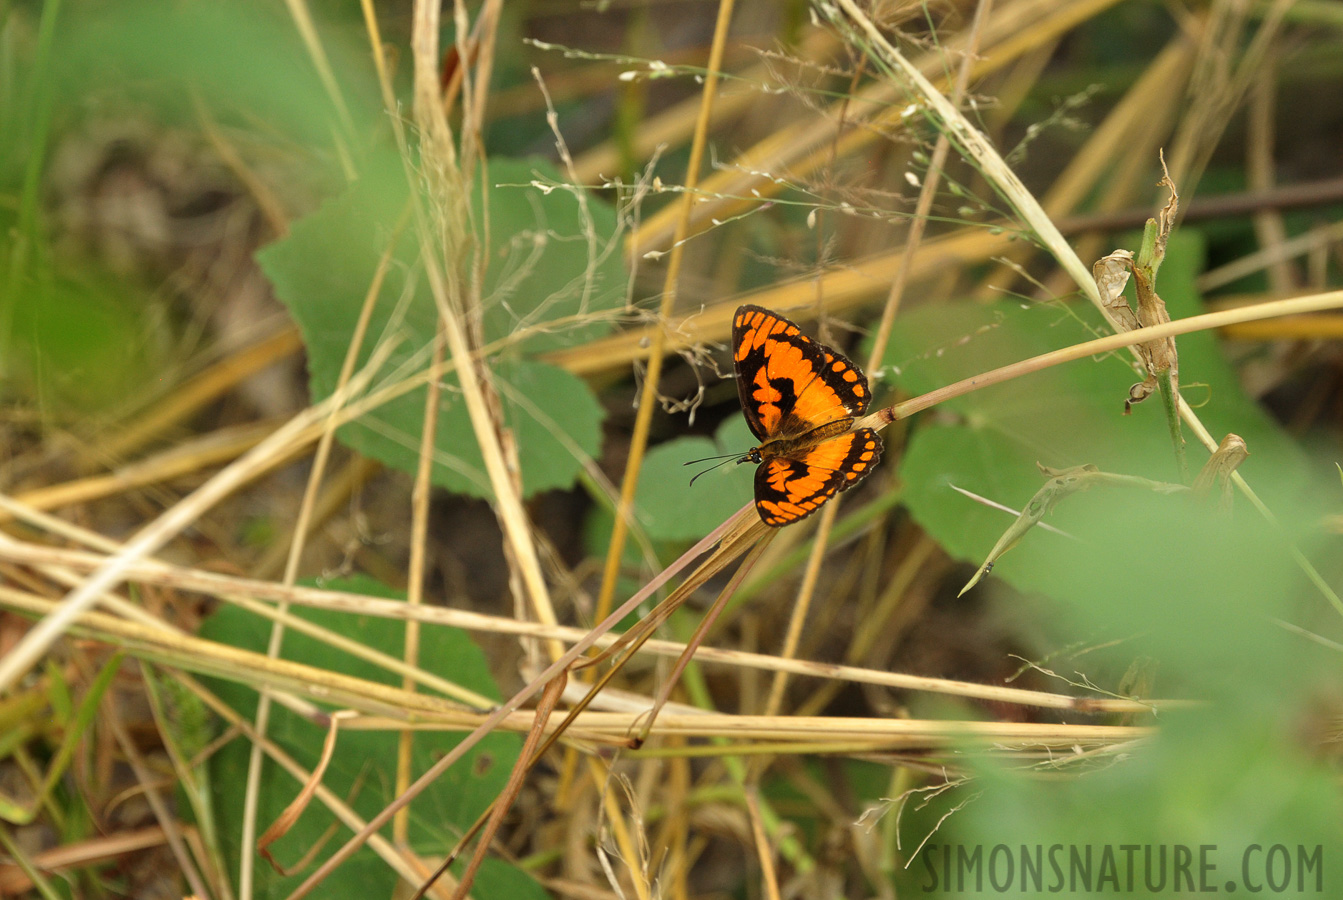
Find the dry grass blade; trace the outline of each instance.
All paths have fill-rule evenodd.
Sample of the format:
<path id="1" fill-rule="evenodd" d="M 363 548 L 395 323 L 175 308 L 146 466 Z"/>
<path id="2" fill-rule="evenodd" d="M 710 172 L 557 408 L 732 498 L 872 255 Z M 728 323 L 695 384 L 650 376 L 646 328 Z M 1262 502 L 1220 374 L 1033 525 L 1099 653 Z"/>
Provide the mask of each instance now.
<path id="1" fill-rule="evenodd" d="M 666 341 L 666 331 L 659 327 L 654 333 L 648 368 L 644 375 L 638 410 L 623 475 L 620 494 L 597 602 L 596 618 L 604 618 L 611 605 L 632 511 L 632 506 L 647 443 L 653 412 L 658 404 L 658 391 Z M 695 203 L 695 187 L 698 182 L 725 44 L 734 5 L 733 0 L 720 0 L 712 47 L 686 174 L 686 190 L 678 207 L 676 234 L 666 271 L 658 317 L 659 323 L 666 321 L 675 306 L 678 290 L 684 239 L 689 230 L 691 214 Z"/>
<path id="2" fill-rule="evenodd" d="M 167 800 L 156 785 L 156 781 L 150 768 L 121 721 L 120 712 L 109 706 L 104 711 L 104 721 L 109 728 L 128 764 L 134 772 L 143 792 L 144 797 L 152 809 L 186 881 L 197 894 L 203 896 L 207 894 L 205 883 L 186 845 L 180 824 L 170 808 Z"/>
<path id="3" fill-rule="evenodd" d="M 438 412 L 440 401 L 440 383 L 435 379 L 427 386 L 424 412 L 424 420 L 415 485 L 412 494 L 412 526 L 407 597 L 407 605 L 418 606 L 423 600 L 434 444 L 437 431 Z M 413 734 L 408 731 L 402 734 L 398 748 L 396 783 L 398 792 L 404 791 L 411 781 Z M 404 639 L 404 662 L 413 667 L 419 658 L 420 638 L 419 622 L 407 620 Z M 407 808 L 394 821 L 394 836 L 399 845 L 408 846 L 409 812 Z M 433 364 L 435 368 L 441 364 L 444 350 L 442 339 L 435 339 Z M 403 689 L 414 691 L 414 681 L 407 675 L 403 682 Z"/>
<path id="4" fill-rule="evenodd" d="M 667 702 L 671 692 L 677 685 L 681 675 L 728 602 L 739 588 L 743 580 L 765 551 L 776 532 L 769 531 L 760 536 L 760 531 L 767 527 L 753 519 L 750 525 L 737 533 L 742 535 L 735 544 L 752 541 L 739 566 L 708 611 L 703 615 L 683 653 L 678 659 L 663 684 L 644 724 L 639 733 L 638 744 L 643 744 L 653 727 L 660 711 Z"/>
<path id="5" fill-rule="evenodd" d="M 826 311 L 837 315 L 856 310 L 862 303 L 885 294 L 902 266 L 903 251 L 893 251 L 820 273 L 788 280 L 715 304 L 668 327 L 667 353 L 677 352 L 702 343 L 724 343 L 730 335 L 732 316 L 739 304 L 747 303 L 780 311 L 802 324 L 815 320 L 817 313 L 814 301 L 818 291 L 826 298 Z M 911 260 L 910 280 L 925 279 L 948 267 L 970 265 L 993 258 L 1012 246 L 1010 234 L 972 230 L 926 241 Z M 544 358 L 577 374 L 604 373 L 624 368 L 634 361 L 649 358 L 652 328 L 635 328 L 589 343 L 585 348 L 552 352 Z"/>
<path id="6" fill-rule="evenodd" d="M 838 99 L 824 115 L 788 124 L 736 157 L 724 170 L 704 180 L 691 234 L 697 234 L 714 220 L 724 220 L 778 192 L 782 187 L 806 177 L 833 159 L 832 147 L 843 157 L 868 148 L 882 134 L 900 129 L 905 108 L 898 85 L 877 80 L 853 98 Z M 1048 0 L 1003 5 L 988 24 L 980 44 L 981 61 L 972 72 L 977 78 L 989 74 L 1115 4 L 1116 0 L 1091 0 L 1061 4 Z M 664 253 L 676 245 L 674 222 L 666 211 L 649 218 L 630 242 L 629 255 L 636 257 Z M 947 55 L 965 53 L 966 34 L 959 34 L 919 60 L 917 68 L 926 78 L 938 78 L 945 72 Z M 842 123 L 847 123 L 860 126 L 841 132 Z M 842 109 L 852 107 L 852 116 L 842 115 Z"/>
<path id="7" fill-rule="evenodd" d="M 422 150 L 431 191 L 445 206 L 435 210 L 416 209 L 421 258 L 442 323 L 449 359 L 455 364 L 463 398 L 496 501 L 496 510 L 519 578 L 535 615 L 549 625 L 557 622 L 519 495 L 516 458 L 507 461 L 505 447 L 512 444 L 500 434 L 499 423 L 490 410 L 499 408 L 481 360 L 474 355 L 461 313 L 479 305 L 479 297 L 469 300 L 468 290 L 480 288 L 476 276 L 464 285 L 459 279 L 479 266 L 469 264 L 468 191 L 438 94 L 438 54 L 439 12 L 437 4 L 420 1 L 416 3 L 414 49 L 416 113 L 426 141 Z M 458 7 L 459 38 L 465 40 L 465 12 Z M 552 659 L 559 648 L 551 646 Z"/>
<path id="8" fill-rule="evenodd" d="M 239 457 L 275 431 L 279 422 L 263 421 L 224 429 L 198 436 L 140 460 L 121 466 L 110 474 L 93 476 L 33 489 L 15 495 L 15 501 L 33 509 L 49 510 L 101 499 L 139 488 L 166 482 Z M 282 464 L 288 457 L 276 459 L 275 464 Z"/>
<path id="9" fill-rule="evenodd" d="M 336 404 L 325 419 L 305 491 L 301 501 L 293 537 L 285 564 L 284 583 L 290 585 L 295 583 L 308 529 L 335 435 L 335 423 L 343 405 Z M 345 396 L 345 390 L 354 377 L 359 354 L 372 317 L 372 312 L 391 261 L 393 241 L 388 240 L 368 290 L 338 377 L 334 396 Z M 250 753 L 244 799 L 243 846 L 250 847 L 256 840 L 256 820 L 259 797 L 263 756 L 260 746 L 254 744 Z M 267 732 L 272 696 L 263 690 L 259 698 L 254 723 L 256 733 L 264 736 Z M 243 854 L 240 867 L 239 890 L 244 898 L 252 895 L 253 855 Z M 274 619 L 268 640 L 267 657 L 279 657 L 285 630 L 283 619 Z M 282 616 L 288 612 L 282 605 L 279 612 Z"/>
<path id="10" fill-rule="evenodd" d="M 426 771 L 395 801 L 356 832 L 352 838 L 329 858 L 290 895 L 292 900 L 306 895 L 330 873 L 367 841 L 398 811 L 454 764 L 484 736 L 500 726 L 507 717 L 569 667 L 598 642 L 601 637 L 675 574 L 677 568 L 669 567 L 652 580 L 601 623 L 592 629 L 511 698 L 487 716 L 451 751 Z M 683 556 L 683 564 L 703 552 L 718 538 L 716 534 L 700 542 Z"/>
<path id="11" fill-rule="evenodd" d="M 1006 200 L 1036 236 L 1051 252 L 1093 304 L 1098 302 L 1098 295 L 1087 271 L 1038 202 L 981 132 L 913 65 L 886 38 L 862 10 L 851 0 L 836 0 L 836 4 L 854 24 L 865 42 L 876 50 L 878 60 L 890 69 L 896 79 L 910 84 L 919 99 L 927 105 L 928 113 L 959 150 L 973 161 L 984 176 Z"/>
<path id="12" fill-rule="evenodd" d="M 290 325 L 228 356 L 182 384 L 144 416 L 133 422 L 98 448 L 101 455 L 108 460 L 119 460 L 136 451 L 234 388 L 243 380 L 296 353 L 302 346 L 297 329 Z"/>
<path id="13" fill-rule="evenodd" d="M 876 427 L 932 407 L 950 398 L 1017 378 L 1024 374 L 1059 364 L 1078 360 L 1141 343 L 1258 320 L 1343 308 L 1343 292 L 1329 292 L 1312 296 L 1269 302 L 1196 316 L 1100 338 L 1048 353 L 971 377 L 870 415 L 855 427 Z M 1200 439 L 1215 448 L 1215 444 L 1199 424 Z M 1186 417 L 1185 421 L 1192 425 L 1198 420 Z"/>
<path id="14" fill-rule="evenodd" d="M 166 842 L 164 830 L 157 825 L 132 831 L 97 837 L 71 843 L 27 857 L 20 848 L 10 843 L 10 836 L 0 828 L 0 840 L 7 842 L 6 851 L 16 862 L 0 864 L 0 895 L 17 896 L 33 889 L 34 883 L 30 874 L 59 873 L 67 869 L 76 869 L 162 845 Z M 60 896 L 52 889 L 50 896 Z"/>
<path id="15" fill-rule="evenodd" d="M 135 580 L 213 594 L 223 599 L 257 597 L 299 605 L 405 620 L 413 617 L 418 621 L 492 633 L 557 639 L 577 643 L 591 636 L 587 629 L 545 626 L 511 619 L 437 607 L 410 608 L 403 602 L 303 587 L 285 588 L 281 585 L 155 564 L 130 570 Z M 702 661 L 819 678 L 835 679 L 1044 708 L 1102 712 L 1133 712 L 1164 705 L 1159 701 L 1134 702 L 1084 698 L 1013 688 L 806 661 L 713 647 L 700 647 L 696 657 Z M 37 565 L 57 562 L 79 569 L 97 568 L 102 558 L 70 551 L 0 542 L 0 553 L 14 560 Z M 671 641 L 647 639 L 640 644 L 645 651 L 676 659 L 684 653 L 687 645 Z M 590 642 L 592 646 L 609 647 L 634 639 L 607 633 Z M 208 660 L 213 657 L 206 642 L 190 656 Z M 637 596 L 639 601 L 662 584 L 662 580 Z M 419 677 L 425 686 L 436 686 L 426 674 Z M 150 626 L 163 631 L 161 623 L 147 622 Z M 385 664 L 390 668 L 397 662 L 389 659 Z"/>

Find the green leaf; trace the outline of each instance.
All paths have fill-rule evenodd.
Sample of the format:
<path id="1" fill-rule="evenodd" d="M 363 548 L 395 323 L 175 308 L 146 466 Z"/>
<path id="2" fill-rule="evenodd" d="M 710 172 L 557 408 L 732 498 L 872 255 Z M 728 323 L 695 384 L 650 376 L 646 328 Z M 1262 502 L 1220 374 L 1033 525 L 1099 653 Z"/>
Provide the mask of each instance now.
<path id="1" fill-rule="evenodd" d="M 755 465 L 738 465 L 734 460 L 709 471 L 708 462 L 690 468 L 685 465 L 687 461 L 728 454 L 743 454 L 756 443 L 741 416 L 731 416 L 718 428 L 712 441 L 703 437 L 684 437 L 665 442 L 648 451 L 640 475 L 636 496 L 637 515 L 651 537 L 660 540 L 699 540 L 752 498 Z M 687 484 L 697 472 L 705 472 L 693 485 Z"/>
<path id="2" fill-rule="evenodd" d="M 899 468 L 912 516 L 954 556 L 979 563 L 1013 518 L 955 493 L 952 484 L 1020 510 L 1043 484 L 1036 462 L 1062 469 L 1091 462 L 1104 471 L 1172 482 L 1179 476 L 1160 404 L 1139 404 L 1128 418 L 1121 414 L 1128 386 L 1139 379 L 1126 353 L 1065 364 L 952 400 L 919 418 Z M 1099 318 L 1088 306 L 950 303 L 918 309 L 898 319 L 884 365 L 895 367 L 902 390 L 916 395 L 997 367 L 1089 339 L 1101 330 Z M 1233 431 L 1245 439 L 1252 455 L 1239 471 L 1252 483 L 1265 479 L 1288 496 L 1302 485 L 1306 466 L 1301 453 L 1276 424 L 1244 393 L 1211 334 L 1192 334 L 1178 339 L 1182 391 L 1215 437 Z M 993 570 L 1021 588 L 1044 589 L 1072 543 L 1066 538 L 1036 530 Z M 1201 312 L 1193 280 L 1201 259 L 1201 245 L 1193 234 L 1172 235 L 1162 269 L 1161 294 L 1175 319 Z M 1113 496 L 1107 490 L 1071 499 L 1055 516 L 1052 523 L 1066 530 L 1071 508 Z M 1205 452 L 1191 445 L 1191 466 L 1201 465 Z"/>
<path id="3" fill-rule="evenodd" d="M 522 356 L 582 343 L 610 330 L 608 324 L 589 314 L 615 308 L 624 296 L 624 269 L 617 253 L 591 260 L 577 193 L 564 189 L 540 190 L 532 182 L 558 183 L 558 174 L 545 163 L 494 159 L 488 169 L 489 192 L 476 188 L 477 218 L 489 222 L 483 329 L 486 343 L 510 340 L 488 363 L 502 401 L 504 423 L 516 432 L 524 494 L 572 484 L 584 459 L 599 450 L 602 410 L 584 382 L 568 373 Z M 391 341 L 395 347 L 381 377 L 386 384 L 425 369 L 438 323 L 434 302 L 415 273 L 418 247 L 407 224 L 410 196 L 398 159 L 389 154 L 370 160 L 357 184 L 293 226 L 289 235 L 257 254 L 260 263 L 301 328 L 307 349 L 314 401 L 331 395 L 380 258 L 390 244 L 394 260 L 379 296 L 359 362 L 367 362 L 378 342 Z M 341 429 L 340 438 L 360 451 L 406 471 L 415 471 L 424 410 L 424 389 L 418 387 Z M 436 445 L 439 455 L 432 474 L 435 483 L 450 490 L 487 498 L 491 496 L 476 438 L 454 374 L 444 378 Z M 599 203 L 584 199 L 598 241 L 616 232 L 615 214 Z M 528 335 L 510 339 L 524 327 Z"/>
<path id="4" fill-rule="evenodd" d="M 415 801 L 410 828 L 411 843 L 429 858 L 444 853 L 502 790 L 522 747 L 518 735 L 498 732 L 481 741 Z M 398 736 L 391 732 L 342 730 L 323 782 L 367 819 L 393 799 Z M 426 626 L 421 632 L 420 665 L 484 696 L 500 697 L 483 654 L 460 629 Z M 237 866 L 249 745 L 237 739 L 212 758 L 211 773 L 220 828 L 230 865 Z M 313 897 L 390 896 L 398 877 L 369 849 L 363 848 L 313 893 Z M 400 677 L 291 630 L 284 639 L 283 658 L 391 685 L 400 685 Z M 400 657 L 405 625 L 392 620 L 299 608 L 294 614 L 350 636 L 377 650 Z M 316 765 L 327 730 L 275 704 L 268 735 L 308 769 Z M 206 638 L 264 653 L 271 623 L 232 606 L 223 606 L 201 629 Z M 335 819 L 315 801 L 273 849 L 278 860 L 291 864 L 319 840 Z M 258 828 L 266 828 L 295 796 L 300 784 L 270 761 L 263 770 Z M 415 740 L 413 775 L 418 776 L 462 739 L 459 733 L 419 734 Z M 235 682 L 212 680 L 212 686 L 230 706 L 249 719 L 255 715 L 256 691 Z M 259 860 L 257 898 L 285 897 L 303 877 L 283 878 Z M 545 892 L 522 872 L 499 875 L 512 891 L 493 896 L 545 898 Z M 369 578 L 326 583 L 327 588 L 388 597 L 401 596 Z M 348 829 L 339 827 L 327 853 L 349 837 Z"/>

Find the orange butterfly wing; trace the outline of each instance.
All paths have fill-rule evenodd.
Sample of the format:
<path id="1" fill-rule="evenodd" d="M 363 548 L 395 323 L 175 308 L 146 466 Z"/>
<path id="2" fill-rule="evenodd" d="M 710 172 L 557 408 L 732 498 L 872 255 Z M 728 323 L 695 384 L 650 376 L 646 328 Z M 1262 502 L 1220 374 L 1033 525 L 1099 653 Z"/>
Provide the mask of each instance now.
<path id="1" fill-rule="evenodd" d="M 733 325 L 734 362 L 742 408 L 752 433 L 761 441 L 800 436 L 822 425 L 863 414 L 871 397 L 865 377 L 849 360 L 802 334 L 796 324 L 764 308 L 749 305 L 738 308 Z"/>
<path id="2" fill-rule="evenodd" d="M 809 515 L 838 491 L 846 489 L 861 480 L 880 458 L 882 445 L 879 436 L 871 429 L 862 429 L 826 439 L 798 456 L 779 456 L 765 459 L 757 469 L 755 481 L 756 508 L 765 524 L 776 527 L 790 524 Z"/>
<path id="3" fill-rule="evenodd" d="M 796 324 L 762 307 L 744 306 L 736 311 L 733 330 L 734 363 L 744 415 L 753 434 L 763 443 L 748 455 L 761 462 L 755 478 L 756 507 L 764 523 L 777 527 L 795 522 L 815 511 L 827 498 L 861 480 L 881 457 L 881 441 L 873 429 L 847 430 L 855 417 L 864 414 L 871 397 L 865 376 L 845 357 L 803 335 Z"/>

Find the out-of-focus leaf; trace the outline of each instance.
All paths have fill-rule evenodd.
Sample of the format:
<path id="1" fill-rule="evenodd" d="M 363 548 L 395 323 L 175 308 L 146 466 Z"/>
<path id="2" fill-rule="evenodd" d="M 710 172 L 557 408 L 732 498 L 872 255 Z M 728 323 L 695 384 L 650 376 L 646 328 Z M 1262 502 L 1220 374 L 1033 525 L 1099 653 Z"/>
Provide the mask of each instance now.
<path id="1" fill-rule="evenodd" d="M 332 134 L 341 133 L 348 138 L 379 133 L 382 106 L 366 45 L 343 40 L 331 30 L 323 30 L 320 37 L 346 112 L 340 112 L 322 81 L 292 19 L 282 6 L 260 3 L 181 3 L 164 0 L 125 0 L 96 9 L 69 9 L 58 54 L 62 62 L 62 101 L 71 105 L 103 97 L 111 91 L 133 89 L 138 104 L 153 103 L 156 117 L 194 120 L 193 98 L 200 98 L 212 115 L 225 120 L 240 119 L 255 128 L 258 123 L 303 145 L 333 151 Z"/>
<path id="2" fill-rule="evenodd" d="M 9 345 L 0 349 L 8 357 L 2 366 L 12 380 L 9 388 L 31 394 L 51 412 L 94 412 L 122 402 L 129 396 L 144 395 L 164 353 L 157 342 L 151 317 L 143 313 L 144 302 L 126 288 L 109 281 L 74 281 L 45 277 L 33 279 L 10 310 L 0 314 L 10 322 Z"/>
<path id="3" fill-rule="evenodd" d="M 1303 580 L 1275 531 L 1256 516 L 1222 517 L 1188 497 L 1136 493 L 1113 495 L 1078 515 L 1074 525 L 1087 535 L 1115 534 L 1115 540 L 1074 542 L 1069 557 L 1058 561 L 1056 614 L 1072 634 L 1090 635 L 1095 648 L 1072 665 L 1094 675 L 1107 651 L 1155 662 L 1157 696 L 1196 699 L 1197 706 L 1167 709 L 1145 719 L 1159 734 L 1110 757 L 1049 760 L 1046 779 L 981 763 L 972 789 L 950 792 L 927 815 L 933 822 L 955 804 L 965 805 L 945 821 L 916 868 L 934 896 L 962 896 L 940 868 L 945 848 L 981 851 L 980 877 L 988 878 L 988 855 L 998 844 L 1009 846 L 1017 875 L 1002 896 L 1034 897 L 1053 892 L 1081 896 L 1174 896 L 1190 887 L 1174 887 L 1174 847 L 1193 848 L 1192 889 L 1241 890 L 1266 882 L 1265 859 L 1269 847 L 1286 846 L 1295 867 L 1298 846 L 1309 856 L 1324 847 L 1323 867 L 1303 868 L 1304 886 L 1299 888 L 1293 867 L 1287 896 L 1328 896 L 1337 891 L 1337 874 L 1327 862 L 1343 835 L 1334 767 L 1319 755 L 1319 735 L 1332 715 L 1310 701 L 1335 680 L 1337 655 L 1276 623 L 1302 615 L 1294 589 Z M 1061 875 L 1046 863 L 1041 890 L 1021 880 L 1021 851 L 1061 845 Z M 1201 876 L 1198 853 L 1205 844 L 1216 874 Z M 1285 522 L 1314 514 L 1279 507 Z M 1137 847 L 1135 868 L 1126 866 L 1124 845 Z M 1063 779 L 1051 771 L 1060 767 L 1080 774 Z M 1079 856 L 1075 882 L 1070 859 L 1075 846 Z M 1004 880 L 1006 859 L 999 858 L 996 872 Z M 1276 879 L 1287 873 L 1279 859 Z"/>

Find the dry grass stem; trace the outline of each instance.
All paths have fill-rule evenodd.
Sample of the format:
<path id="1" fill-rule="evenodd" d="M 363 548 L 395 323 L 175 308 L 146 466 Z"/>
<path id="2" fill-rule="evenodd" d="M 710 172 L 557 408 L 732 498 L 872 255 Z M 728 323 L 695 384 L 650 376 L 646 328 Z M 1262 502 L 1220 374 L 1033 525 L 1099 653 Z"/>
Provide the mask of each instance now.
<path id="1" fill-rule="evenodd" d="M 313 423 L 320 422 L 330 409 L 336 408 L 346 397 L 346 393 L 335 393 L 327 401 L 303 411 L 242 457 L 143 529 L 100 569 L 78 588 L 68 594 L 61 606 L 31 629 L 0 662 L 0 691 L 7 691 L 46 651 L 74 619 L 95 602 L 99 595 L 120 583 L 126 566 L 150 554 L 196 520 L 208 508 L 249 480 L 254 469 L 287 452 L 292 439 Z M 360 390 L 372 370 L 367 370 L 351 382 L 350 393 Z"/>
<path id="2" fill-rule="evenodd" d="M 552 626 L 436 606 L 410 607 L 401 601 L 300 586 L 293 587 L 144 561 L 128 569 L 128 576 L 137 581 L 210 594 L 224 600 L 243 597 L 339 611 L 462 628 L 468 630 L 556 640 L 609 648 L 630 638 L 606 632 L 596 636 L 589 630 L 563 626 Z M 1047 708 L 1108 712 L 1142 712 L 1164 706 L 1166 701 L 1128 701 L 1103 698 L 1079 698 L 1049 693 L 807 661 L 712 647 L 701 647 L 695 655 L 699 661 L 747 667 L 767 671 L 786 670 L 795 675 L 844 680 Z M 88 572 L 102 564 L 103 557 L 66 550 L 0 540 L 0 557 L 31 565 L 59 565 Z M 640 644 L 644 652 L 675 658 L 686 652 L 686 644 L 650 638 Z M 209 642 L 202 642 L 200 652 L 210 657 Z M 639 600 L 662 584 L 658 581 L 639 596 Z"/>

